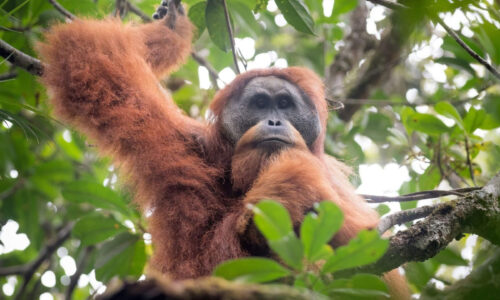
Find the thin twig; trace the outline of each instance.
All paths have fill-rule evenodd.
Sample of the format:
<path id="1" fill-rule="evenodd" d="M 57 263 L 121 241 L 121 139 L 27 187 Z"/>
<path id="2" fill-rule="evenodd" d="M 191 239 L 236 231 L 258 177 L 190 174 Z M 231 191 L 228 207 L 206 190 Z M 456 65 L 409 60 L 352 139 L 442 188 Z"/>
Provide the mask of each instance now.
<path id="1" fill-rule="evenodd" d="M 235 48 L 235 44 L 233 35 L 233 31 L 231 25 L 229 13 L 227 7 L 226 0 L 222 0 L 225 14 L 226 23 L 230 41 L 231 45 L 233 58 L 236 72 L 238 74 L 240 74 L 240 69 L 239 69 L 237 57 Z"/>
<path id="2" fill-rule="evenodd" d="M 54 7 L 57 10 L 66 17 L 71 20 L 77 19 L 76 18 L 76 16 L 72 14 L 72 13 L 67 10 L 60 4 L 55 0 L 48 0 Z"/>
<path id="3" fill-rule="evenodd" d="M 11 72 L 5 73 L 0 75 L 0 81 L 5 81 L 10 80 L 16 78 L 18 74 L 16 73 L 18 72 L 13 71 Z"/>
<path id="4" fill-rule="evenodd" d="M 127 2 L 124 1 L 126 0 L 116 0 L 115 2 L 115 6 L 114 17 L 118 17 L 121 19 L 122 19 L 126 16 L 128 7 Z"/>
<path id="5" fill-rule="evenodd" d="M 8 61 L 14 65 L 24 69 L 34 75 L 40 76 L 43 72 L 43 66 L 41 62 L 37 59 L 28 55 L 21 51 L 13 47 L 6 42 L 0 39 L 0 56 L 3 57 Z"/>
<path id="6" fill-rule="evenodd" d="M 377 226 L 377 230 L 381 235 L 391 228 L 395 225 L 399 225 L 411 221 L 425 217 L 431 214 L 437 206 L 423 206 L 417 208 L 406 210 L 400 211 L 382 218 Z"/>
<path id="7" fill-rule="evenodd" d="M 499 71 L 484 59 L 464 42 L 458 35 L 456 32 L 446 25 L 442 19 L 434 12 L 428 11 L 432 19 L 433 19 L 444 28 L 447 33 L 466 51 L 469 55 L 481 64 L 496 77 L 500 80 L 500 75 Z M 393 2 L 385 0 L 367 0 L 369 1 L 386 7 L 395 10 L 404 10 L 409 9 L 409 7 Z"/>
<path id="8" fill-rule="evenodd" d="M 191 55 L 196 62 L 207 69 L 209 73 L 209 76 L 213 86 L 214 86 L 214 89 L 219 90 L 218 86 L 217 81 L 220 80 L 218 72 L 211 66 L 209 62 L 198 54 L 194 52 L 191 52 Z"/>
<path id="9" fill-rule="evenodd" d="M 20 189 L 24 184 L 26 180 L 24 179 L 26 178 L 19 178 L 15 183 L 13 186 L 6 190 L 1 193 L 0 194 L 0 201 L 1 201 L 11 196 L 16 193 L 16 191 Z"/>
<path id="10" fill-rule="evenodd" d="M 476 185 L 473 168 L 471 161 L 469 146 L 469 144 L 467 136 L 466 135 L 465 139 L 466 161 L 468 166 L 470 177 L 474 185 L 476 186 Z"/>
<path id="11" fill-rule="evenodd" d="M 361 196 L 365 198 L 368 203 L 398 202 L 404 202 L 436 198 L 449 195 L 462 196 L 466 193 L 481 189 L 481 187 L 471 187 L 467 188 L 463 188 L 452 190 L 440 190 L 424 191 L 412 193 L 405 195 L 392 197 L 386 196 L 367 195 L 361 194 Z"/>
<path id="12" fill-rule="evenodd" d="M 373 3 L 378 4 L 383 6 L 394 10 L 403 9 L 407 9 L 408 7 L 403 5 L 399 3 L 394 2 L 385 0 L 367 0 Z"/>
<path id="13" fill-rule="evenodd" d="M 149 16 L 143 12 L 136 6 L 128 1 L 127 2 L 127 7 L 129 11 L 135 14 L 141 18 L 144 22 L 148 23 L 153 21 L 153 19 Z"/>
<path id="14" fill-rule="evenodd" d="M 71 276 L 70 283 L 66 291 L 65 295 L 65 299 L 68 300 L 72 299 L 72 295 L 74 290 L 76 287 L 80 277 L 85 269 L 88 261 L 94 249 L 93 245 L 85 248 L 81 258 L 78 264 L 76 272 Z"/>
<path id="15" fill-rule="evenodd" d="M 453 37 L 458 44 L 476 60 L 492 73 L 493 75 L 499 79 L 500 79 L 500 74 L 496 68 L 495 68 L 478 54 L 471 48 L 456 34 L 454 30 L 453 30 L 445 24 L 443 20 L 441 20 L 436 14 L 434 19 L 446 30 L 446 31 L 449 35 Z"/>
<path id="16" fill-rule="evenodd" d="M 55 237 L 39 252 L 39 256 L 33 261 L 21 266 L 11 267 L 9 269 L 18 271 L 19 272 L 10 274 L 7 272 L 9 268 L 0 269 L 0 276 L 14 275 L 23 275 L 23 283 L 16 296 L 15 299 L 21 299 L 31 279 L 36 271 L 40 266 L 45 261 L 50 258 L 55 251 L 70 237 L 70 234 L 73 227 L 73 223 L 69 223 L 58 231 Z"/>

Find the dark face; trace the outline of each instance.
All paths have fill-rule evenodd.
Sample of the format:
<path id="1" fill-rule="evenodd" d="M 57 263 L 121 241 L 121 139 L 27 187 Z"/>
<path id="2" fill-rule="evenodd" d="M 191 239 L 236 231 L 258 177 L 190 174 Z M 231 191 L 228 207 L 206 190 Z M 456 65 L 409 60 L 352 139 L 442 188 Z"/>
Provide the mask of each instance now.
<path id="1" fill-rule="evenodd" d="M 272 76 L 253 78 L 246 86 L 238 99 L 230 99 L 222 114 L 222 122 L 226 135 L 235 143 L 252 127 L 261 121 L 259 140 L 260 146 L 272 149 L 277 147 L 284 146 L 288 143 L 287 137 L 291 136 L 289 123 L 298 131 L 309 148 L 319 136 L 321 129 L 319 117 L 315 107 L 309 98 L 297 87 L 288 81 Z"/>

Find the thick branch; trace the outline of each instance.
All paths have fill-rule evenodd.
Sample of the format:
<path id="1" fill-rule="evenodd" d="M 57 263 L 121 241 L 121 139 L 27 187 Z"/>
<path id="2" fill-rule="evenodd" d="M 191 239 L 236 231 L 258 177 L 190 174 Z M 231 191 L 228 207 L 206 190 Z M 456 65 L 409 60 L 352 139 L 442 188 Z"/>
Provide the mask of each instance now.
<path id="1" fill-rule="evenodd" d="M 400 211 L 396 213 L 387 216 L 381 219 L 377 227 L 377 230 L 381 235 L 391 228 L 395 225 L 400 225 L 404 223 L 425 217 L 432 213 L 436 208 L 435 206 L 423 206 L 418 208 Z"/>
<path id="2" fill-rule="evenodd" d="M 40 76 L 43 72 L 43 66 L 39 60 L 24 53 L 11 46 L 11 45 L 4 41 L 0 39 L 0 56 L 5 58 L 8 61 L 14 65 L 24 69 L 34 75 Z"/>
<path id="3" fill-rule="evenodd" d="M 478 267 L 474 268 L 468 276 L 463 279 L 458 281 L 441 291 L 433 288 L 424 289 L 421 294 L 420 300 L 458 299 L 490 299 L 494 298 L 492 293 L 500 290 L 499 278 L 500 274 L 500 249 L 497 249 L 495 253 L 482 264 Z"/>
<path id="4" fill-rule="evenodd" d="M 473 233 L 485 238 L 494 244 L 500 245 L 500 201 L 500 173 L 498 173 L 483 189 L 473 192 L 462 198 L 437 205 L 433 212 L 423 220 L 413 225 L 407 230 L 399 232 L 390 239 L 390 245 L 388 251 L 379 261 L 374 264 L 353 270 L 340 271 L 339 276 L 351 275 L 355 272 L 365 272 L 379 274 L 396 268 L 409 261 L 423 261 L 434 256 L 447 246 L 454 239 L 465 233 Z"/>
<path id="5" fill-rule="evenodd" d="M 374 37 L 370 35 L 366 32 L 366 20 L 368 16 L 368 10 L 364 1 L 360 1 L 357 7 L 350 16 L 351 32 L 343 39 L 344 45 L 337 53 L 333 62 L 328 68 L 326 73 L 325 86 L 327 87 L 328 97 L 335 100 L 342 97 L 344 93 L 344 84 L 347 74 L 358 66 L 360 61 L 365 57 L 366 53 L 374 47 Z"/>
<path id="6" fill-rule="evenodd" d="M 307 299 L 324 300 L 329 299 L 325 296 L 305 290 L 295 289 L 289 286 L 283 285 L 263 285 L 245 284 L 233 282 L 229 282 L 219 278 L 213 278 L 179 281 L 176 282 L 165 279 L 151 279 L 144 281 L 126 283 L 117 290 L 105 294 L 99 300 L 120 300 L 124 299 L 145 300 L 178 299 L 214 299 L 237 300 L 251 300 L 255 299 L 266 300 L 282 299 L 301 300 Z"/>
<path id="7" fill-rule="evenodd" d="M 342 120 L 347 121 L 351 119 L 354 114 L 363 104 L 362 99 L 368 98 L 375 87 L 377 87 L 383 82 L 387 80 L 392 72 L 393 68 L 401 61 L 403 50 L 411 33 L 414 29 L 418 19 L 409 17 L 404 11 L 395 11 L 391 17 L 391 24 L 380 41 L 374 52 L 356 76 L 354 80 L 345 91 L 344 98 L 353 99 L 360 99 L 358 103 L 352 104 L 346 104 L 344 110 L 339 112 L 339 116 Z"/>

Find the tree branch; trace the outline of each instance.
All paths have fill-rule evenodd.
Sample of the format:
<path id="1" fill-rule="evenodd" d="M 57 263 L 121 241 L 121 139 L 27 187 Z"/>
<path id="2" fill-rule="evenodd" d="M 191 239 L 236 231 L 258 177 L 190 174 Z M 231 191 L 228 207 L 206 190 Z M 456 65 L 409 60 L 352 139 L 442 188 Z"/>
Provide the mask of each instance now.
<path id="1" fill-rule="evenodd" d="M 59 248 L 69 237 L 74 223 L 70 223 L 62 228 L 50 242 L 40 251 L 38 256 L 35 260 L 23 265 L 15 266 L 0 268 L 0 276 L 19 275 L 23 275 L 30 278 L 42 263 L 50 257 L 57 248 Z"/>
<path id="2" fill-rule="evenodd" d="M 366 20 L 368 17 L 368 10 L 364 0 L 362 0 L 350 16 L 351 32 L 343 39 L 344 45 L 338 52 L 335 57 L 333 62 L 325 73 L 326 74 L 325 85 L 327 89 L 328 98 L 335 99 L 341 98 L 345 92 L 344 89 L 344 83 L 348 73 L 357 67 L 367 52 L 371 50 L 375 44 L 374 37 L 370 35 L 366 32 Z"/>
<path id="3" fill-rule="evenodd" d="M 218 90 L 218 86 L 217 81 L 220 80 L 218 72 L 213 68 L 207 60 L 198 54 L 192 51 L 191 55 L 196 62 L 200 65 L 204 67 L 208 70 L 210 79 L 212 84 L 214 87 L 214 89 Z"/>
<path id="4" fill-rule="evenodd" d="M 404 202 L 436 198 L 451 195 L 461 196 L 465 196 L 464 193 L 466 193 L 481 189 L 481 187 L 472 187 L 468 188 L 463 188 L 451 190 L 440 190 L 422 191 L 399 196 L 392 197 L 388 196 L 381 196 L 360 194 L 360 196 L 364 197 L 368 203 L 373 203 L 396 202 Z"/>
<path id="5" fill-rule="evenodd" d="M 234 39 L 233 32 L 228 11 L 227 6 L 226 0 L 223 0 L 223 4 L 226 22 L 228 32 L 232 50 L 232 54 L 234 62 L 235 68 L 236 73 L 239 74 L 241 73 L 238 65 L 238 60 L 236 54 L 235 44 Z"/>
<path id="6" fill-rule="evenodd" d="M 481 64 L 491 73 L 500 80 L 500 75 L 499 71 L 484 59 L 464 42 L 458 35 L 456 32 L 449 27 L 444 22 L 438 15 L 431 11 L 427 11 L 435 21 L 442 26 L 445 30 L 465 51 L 473 58 Z M 369 1 L 386 7 L 395 10 L 401 11 L 410 9 L 409 7 L 396 3 L 384 0 L 367 0 Z"/>
<path id="7" fill-rule="evenodd" d="M 65 299 L 69 300 L 72 299 L 72 295 L 74 290 L 76 287 L 80 277 L 82 274 L 94 249 L 93 245 L 85 248 L 81 258 L 78 264 L 76 272 L 71 276 L 70 283 L 66 291 L 65 295 Z"/>
<path id="8" fill-rule="evenodd" d="M 438 17 L 440 16 L 434 15 L 434 18 L 446 31 L 468 54 L 481 64 L 496 77 L 500 80 L 500 73 L 489 63 L 478 54 L 471 48 L 456 34 L 454 30 L 453 30 L 444 23 L 445 22 Z"/>
<path id="9" fill-rule="evenodd" d="M 40 76 L 43 72 L 43 66 L 39 60 L 26 54 L 15 48 L 6 42 L 0 39 L 0 56 L 3 57 L 12 64 L 16 66 L 24 69 L 34 75 Z"/>
<path id="10" fill-rule="evenodd" d="M 281 299 L 294 300 L 302 300 L 306 299 L 317 300 L 325 300 L 329 298 L 311 291 L 296 289 L 286 285 L 266 285 L 246 284 L 226 281 L 220 278 L 211 277 L 194 280 L 172 281 L 164 278 L 165 276 L 158 275 L 157 278 L 136 282 L 126 282 L 121 287 L 114 291 L 108 292 L 99 298 L 102 300 L 119 300 L 126 299 L 145 300 L 168 299 L 214 299 L 237 300 L 248 300 L 252 299 L 267 300 Z"/>
<path id="11" fill-rule="evenodd" d="M 18 74 L 16 73 L 18 72 L 12 71 L 11 72 L 5 73 L 0 75 L 0 82 L 3 81 L 11 80 L 12 79 L 16 78 Z"/>
<path id="12" fill-rule="evenodd" d="M 153 21 L 153 19 L 142 11 L 136 6 L 128 1 L 127 2 L 127 6 L 129 11 L 135 14 L 140 17 L 143 21 L 143 22 L 148 23 Z"/>
<path id="13" fill-rule="evenodd" d="M 479 266 L 474 268 L 468 276 L 456 282 L 443 290 L 438 290 L 434 288 L 430 288 L 424 289 L 421 293 L 420 300 L 462 299 L 486 299 L 491 298 L 494 292 L 500 290 L 500 249 L 497 249 L 484 263 Z"/>
<path id="14" fill-rule="evenodd" d="M 23 275 L 23 283 L 15 297 L 15 299 L 22 299 L 28 285 L 31 279 L 36 271 L 44 261 L 48 260 L 57 249 L 70 237 L 71 231 L 73 227 L 73 223 L 69 223 L 58 231 L 55 237 L 39 252 L 39 256 L 33 261 L 25 265 L 21 266 L 14 267 L 10 267 L 12 271 L 12 269 L 22 270 L 22 273 L 14 273 L 17 275 Z M 6 276 L 7 275 L 14 275 L 7 273 L 8 269 L 3 271 L 0 268 L 0 275 Z"/>
<path id="15" fill-rule="evenodd" d="M 55 0 L 48 0 L 54 7 L 57 10 L 63 15 L 69 19 L 72 20 L 76 19 L 76 16 L 72 14 L 72 13 L 67 10 L 60 4 Z"/>
<path id="16" fill-rule="evenodd" d="M 423 206 L 417 208 L 400 211 L 393 214 L 387 216 L 381 219 L 377 227 L 377 230 L 379 233 L 381 235 L 391 228 L 396 225 L 400 225 L 404 223 L 425 217 L 432 213 L 437 206 Z"/>
<path id="17" fill-rule="evenodd" d="M 352 82 L 348 83 L 344 93 L 344 98 L 350 99 L 365 99 L 369 97 L 373 89 L 389 78 L 394 67 L 398 65 L 402 58 L 402 54 L 409 37 L 416 26 L 420 19 L 409 17 L 405 10 L 398 10 L 393 13 L 390 18 L 391 24 L 389 28 L 385 33 L 376 47 L 374 52 L 370 56 L 367 61 L 358 72 Z M 338 112 L 339 118 L 346 122 L 350 120 L 354 114 L 362 105 L 362 100 L 357 103 L 351 104 L 346 104 L 344 110 Z"/>
<path id="18" fill-rule="evenodd" d="M 500 171 L 487 185 L 480 190 L 472 192 L 465 197 L 439 204 L 435 208 L 425 219 L 413 225 L 407 230 L 398 232 L 390 240 L 389 248 L 382 258 L 374 264 L 359 268 L 337 272 L 337 276 L 348 276 L 358 272 L 363 272 L 380 274 L 398 267 L 407 262 L 414 261 L 424 261 L 434 256 L 447 246 L 454 239 L 465 233 L 476 234 L 488 240 L 495 245 L 500 245 L 500 200 Z"/>

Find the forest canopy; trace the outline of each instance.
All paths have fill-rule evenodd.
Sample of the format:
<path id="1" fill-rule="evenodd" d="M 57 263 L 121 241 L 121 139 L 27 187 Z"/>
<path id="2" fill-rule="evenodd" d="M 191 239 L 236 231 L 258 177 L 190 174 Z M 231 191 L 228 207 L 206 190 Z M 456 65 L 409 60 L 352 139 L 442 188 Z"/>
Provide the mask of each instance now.
<path id="1" fill-rule="evenodd" d="M 235 297 L 246 292 L 261 293 L 263 298 L 277 296 L 301 299 L 318 297 L 379 299 L 387 297 L 387 288 L 377 275 L 397 267 L 407 276 L 412 293 L 422 299 L 466 299 L 471 295 L 489 297 L 500 290 L 497 279 L 500 274 L 500 203 L 500 178 L 495 176 L 500 169 L 500 1 L 494 0 L 322 0 L 183 0 L 187 14 L 197 30 L 192 53 L 186 65 L 161 83 L 185 114 L 202 121 L 207 116 L 210 99 L 239 73 L 258 68 L 300 66 L 310 68 L 323 79 L 330 108 L 325 151 L 353 168 L 352 182 L 383 218 L 377 229 L 391 239 L 380 239 L 374 230 L 363 232 L 345 248 L 324 254 L 322 246 L 340 226 L 338 208 L 319 203 L 300 236 L 295 236 L 287 220 L 287 212 L 269 200 L 253 208 L 256 218 L 265 218 L 258 227 L 271 245 L 274 239 L 289 238 L 288 245 L 272 247 L 284 263 L 262 259 L 228 262 L 219 266 L 213 274 L 238 283 L 224 281 L 185 283 L 185 291 L 218 289 Z M 40 82 L 43 66 L 36 53 L 36 45 L 51 25 L 80 18 L 121 18 L 123 22 L 148 23 L 159 4 L 159 0 L 1 0 L 0 6 L 0 146 L 0 299 L 86 299 L 101 294 L 121 280 L 145 279 L 152 247 L 146 219 L 131 201 L 133 193 L 109 157 L 102 157 L 90 140 L 53 117 L 46 90 Z M 327 258 L 322 272 L 303 267 L 303 261 L 313 262 Z M 284 229 L 277 235 L 269 232 L 273 227 Z M 240 282 L 259 284 L 241 288 Z M 279 281 L 278 290 L 271 288 Z"/>

